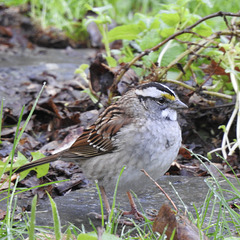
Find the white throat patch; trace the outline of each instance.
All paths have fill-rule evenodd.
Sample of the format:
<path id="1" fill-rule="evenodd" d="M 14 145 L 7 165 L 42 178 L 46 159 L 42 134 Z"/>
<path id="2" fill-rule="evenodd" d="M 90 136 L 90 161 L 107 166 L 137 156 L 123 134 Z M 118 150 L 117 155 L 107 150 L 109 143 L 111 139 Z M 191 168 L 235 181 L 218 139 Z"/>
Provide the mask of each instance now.
<path id="1" fill-rule="evenodd" d="M 163 118 L 167 118 L 173 121 L 176 121 L 177 119 L 177 114 L 176 110 L 170 109 L 171 108 L 167 108 L 161 111 L 162 115 Z"/>

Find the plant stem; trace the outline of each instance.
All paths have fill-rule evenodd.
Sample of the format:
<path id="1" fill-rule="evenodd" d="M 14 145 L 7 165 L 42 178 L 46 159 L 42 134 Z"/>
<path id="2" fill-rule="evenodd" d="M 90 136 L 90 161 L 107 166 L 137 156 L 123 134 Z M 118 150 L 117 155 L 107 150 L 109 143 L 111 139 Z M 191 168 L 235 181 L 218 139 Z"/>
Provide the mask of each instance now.
<path id="1" fill-rule="evenodd" d="M 1 103 L 0 112 L 0 145 L 2 143 L 1 138 L 2 122 L 3 114 L 3 104 L 4 100 L 2 99 Z"/>
<path id="2" fill-rule="evenodd" d="M 236 77 L 235 68 L 235 61 L 236 51 L 233 45 L 232 44 L 232 48 L 226 52 L 227 59 L 230 66 L 230 77 L 234 90 L 236 93 L 236 100 L 234 109 L 230 118 L 227 124 L 226 129 L 224 132 L 224 134 L 221 147 L 222 149 L 222 153 L 224 158 L 227 159 L 227 155 L 230 155 L 232 155 L 238 147 L 240 150 L 240 92 L 238 80 Z M 235 118 L 237 118 L 236 127 L 236 141 L 237 141 L 233 146 L 233 147 L 230 146 L 230 142 L 228 138 L 228 135 Z M 228 154 L 227 153 L 225 146 L 227 143 L 228 150 Z"/>

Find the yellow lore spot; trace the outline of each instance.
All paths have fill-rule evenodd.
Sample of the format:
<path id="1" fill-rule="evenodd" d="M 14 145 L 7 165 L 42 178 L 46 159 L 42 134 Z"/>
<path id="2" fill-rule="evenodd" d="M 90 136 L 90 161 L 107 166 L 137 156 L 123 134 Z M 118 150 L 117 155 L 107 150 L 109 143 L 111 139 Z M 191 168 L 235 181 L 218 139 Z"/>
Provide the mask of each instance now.
<path id="1" fill-rule="evenodd" d="M 167 93 L 165 93 L 161 95 L 167 99 L 174 101 L 176 100 L 175 96 L 171 95 Z"/>

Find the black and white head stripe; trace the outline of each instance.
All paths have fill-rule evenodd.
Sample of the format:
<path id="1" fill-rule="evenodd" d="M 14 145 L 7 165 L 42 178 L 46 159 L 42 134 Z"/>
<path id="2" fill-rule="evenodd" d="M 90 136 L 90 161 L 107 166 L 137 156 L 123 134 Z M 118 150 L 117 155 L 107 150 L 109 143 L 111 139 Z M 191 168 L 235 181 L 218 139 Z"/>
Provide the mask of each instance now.
<path id="1" fill-rule="evenodd" d="M 174 92 L 166 86 L 162 84 L 154 82 L 152 82 L 138 86 L 136 90 L 135 91 L 138 97 L 141 98 L 146 98 L 159 99 L 164 97 L 164 98 L 169 100 L 172 101 L 176 100 L 177 97 L 176 96 Z"/>

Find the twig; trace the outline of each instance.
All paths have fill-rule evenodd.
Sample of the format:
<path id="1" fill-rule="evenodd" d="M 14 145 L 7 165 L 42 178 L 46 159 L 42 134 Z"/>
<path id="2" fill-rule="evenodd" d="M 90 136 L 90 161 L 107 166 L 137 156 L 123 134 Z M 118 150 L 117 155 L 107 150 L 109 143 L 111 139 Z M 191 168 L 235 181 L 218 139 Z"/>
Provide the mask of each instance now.
<path id="1" fill-rule="evenodd" d="M 228 100 L 232 100 L 234 98 L 230 95 L 229 95 L 221 93 L 210 91 L 202 91 L 203 94 L 205 94 L 217 97 L 223 98 Z"/>
<path id="2" fill-rule="evenodd" d="M 177 212 L 178 212 L 178 209 L 172 200 L 169 196 L 162 188 L 148 173 L 143 169 L 140 170 L 150 179 L 150 180 L 154 182 L 154 183 L 162 192 L 171 203 Z"/>
<path id="3" fill-rule="evenodd" d="M 205 49 L 206 46 L 213 42 L 213 39 L 209 38 L 208 39 L 204 39 L 200 41 L 198 45 L 194 45 L 192 46 L 184 52 L 182 53 L 178 56 L 165 68 L 164 68 L 158 76 L 159 79 L 161 79 L 168 71 L 170 69 L 177 63 L 186 56 L 192 53 L 196 53 L 198 54 Z M 193 56 L 187 63 L 183 68 L 185 73 L 188 68 L 189 68 L 192 63 L 197 57 L 198 56 Z M 180 72 L 176 79 L 178 80 L 181 79 L 184 73 L 182 72 Z M 200 46 L 204 46 L 204 48 L 202 47 L 198 47 Z"/>
<path id="4" fill-rule="evenodd" d="M 99 227 L 98 226 L 97 231 L 98 240 L 102 240 L 103 232 L 104 234 L 105 229 L 101 227 Z"/>
<path id="5" fill-rule="evenodd" d="M 225 12 L 220 11 L 215 13 L 214 13 L 202 18 L 202 19 L 199 20 L 195 23 L 188 27 L 189 28 L 191 29 L 195 27 L 199 24 L 202 23 L 202 22 L 215 17 L 223 17 L 227 16 L 236 17 L 240 17 L 240 14 L 239 13 L 235 13 Z"/>
<path id="6" fill-rule="evenodd" d="M 163 79 L 162 82 L 164 82 L 173 83 L 181 86 L 192 91 L 196 91 L 196 88 L 193 87 L 184 83 L 185 82 L 181 82 L 177 80 L 171 79 Z"/>

